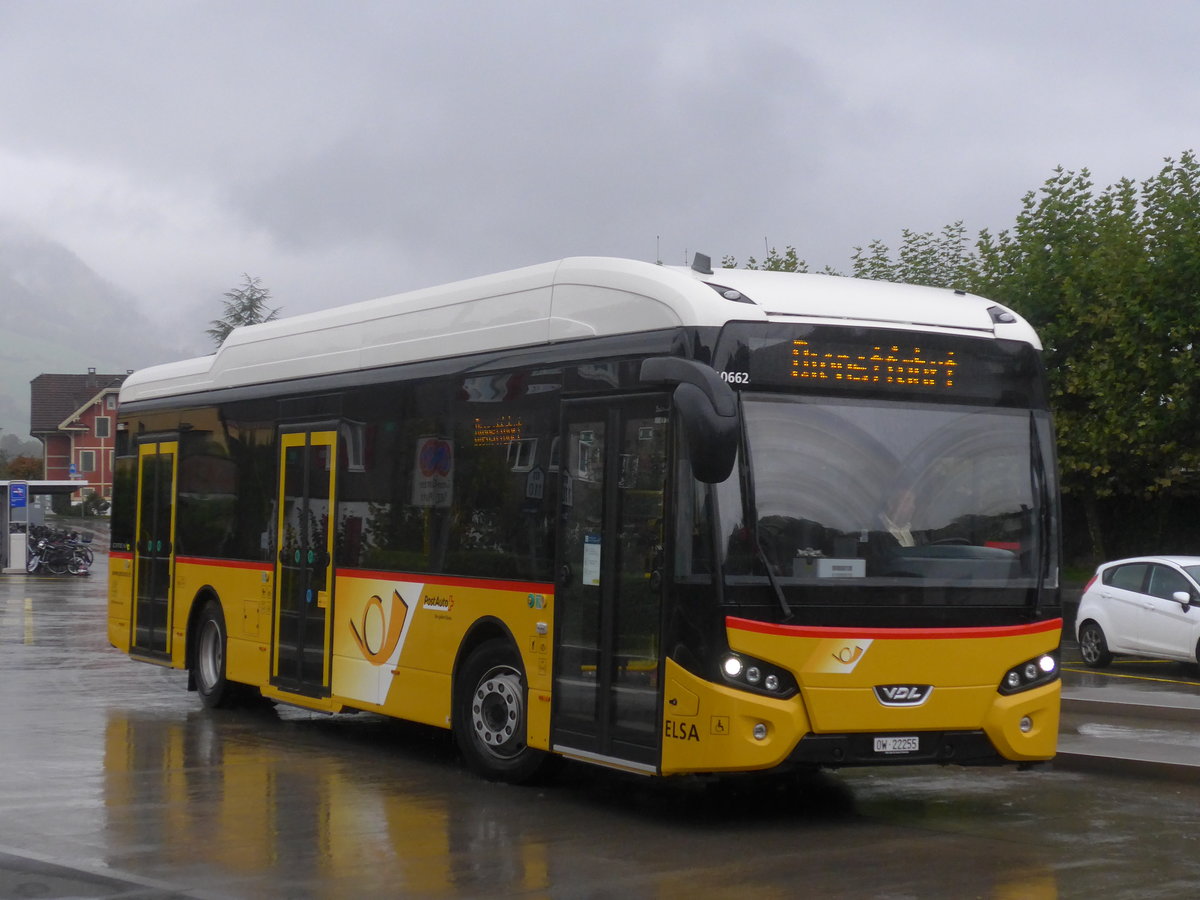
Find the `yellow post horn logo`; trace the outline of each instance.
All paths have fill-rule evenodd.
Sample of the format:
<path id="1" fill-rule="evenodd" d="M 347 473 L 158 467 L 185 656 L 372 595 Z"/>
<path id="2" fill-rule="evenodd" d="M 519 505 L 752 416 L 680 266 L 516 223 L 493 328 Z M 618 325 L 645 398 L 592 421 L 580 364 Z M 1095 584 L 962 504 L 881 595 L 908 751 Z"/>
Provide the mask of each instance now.
<path id="1" fill-rule="evenodd" d="M 349 624 L 356 643 L 364 657 L 370 662 L 376 665 L 384 665 L 395 650 L 399 643 L 408 609 L 407 604 L 397 591 L 393 591 L 390 616 L 384 613 L 382 599 L 377 595 L 372 595 L 365 604 L 359 626 L 352 619 Z M 378 614 L 379 627 L 375 629 L 371 628 L 372 610 Z M 382 638 L 377 648 L 372 648 L 372 638 L 376 636 Z"/>

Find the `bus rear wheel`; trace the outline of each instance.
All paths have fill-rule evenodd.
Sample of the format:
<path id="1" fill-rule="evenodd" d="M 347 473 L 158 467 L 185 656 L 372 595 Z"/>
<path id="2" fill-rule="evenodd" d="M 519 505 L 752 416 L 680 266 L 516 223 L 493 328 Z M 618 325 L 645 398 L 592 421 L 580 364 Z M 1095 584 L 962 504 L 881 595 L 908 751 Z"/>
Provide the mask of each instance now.
<path id="1" fill-rule="evenodd" d="M 193 683 L 205 707 L 210 708 L 226 707 L 233 704 L 233 692 L 226 678 L 227 631 L 221 607 L 216 601 L 208 600 L 202 609 L 197 620 L 191 671 Z"/>
<path id="2" fill-rule="evenodd" d="M 528 782 L 540 774 L 550 757 L 547 753 L 529 747 L 526 742 L 527 724 L 527 687 L 517 652 L 507 640 L 492 638 L 470 652 L 456 679 L 453 727 L 456 739 L 469 768 L 488 779 L 516 783 Z"/>

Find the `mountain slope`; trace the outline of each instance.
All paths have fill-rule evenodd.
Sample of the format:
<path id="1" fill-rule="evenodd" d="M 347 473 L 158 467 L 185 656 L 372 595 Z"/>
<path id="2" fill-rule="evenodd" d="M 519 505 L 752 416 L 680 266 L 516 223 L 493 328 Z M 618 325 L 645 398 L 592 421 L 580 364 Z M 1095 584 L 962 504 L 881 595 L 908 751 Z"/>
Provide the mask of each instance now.
<path id="1" fill-rule="evenodd" d="M 106 281 L 62 244 L 10 228 L 0 231 L 0 310 L 4 311 L 0 342 L 0 434 L 29 435 L 30 380 L 43 373 L 85 373 L 90 367 L 102 372 L 121 372 L 180 355 L 171 351 L 162 329 L 147 320 L 139 301 Z"/>

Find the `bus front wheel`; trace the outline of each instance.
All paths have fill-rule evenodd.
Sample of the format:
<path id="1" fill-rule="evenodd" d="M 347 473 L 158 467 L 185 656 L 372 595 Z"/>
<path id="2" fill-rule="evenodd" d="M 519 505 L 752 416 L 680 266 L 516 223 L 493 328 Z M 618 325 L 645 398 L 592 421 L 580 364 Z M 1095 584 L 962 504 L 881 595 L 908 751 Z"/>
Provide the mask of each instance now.
<path id="1" fill-rule="evenodd" d="M 513 783 L 526 783 L 538 775 L 549 758 L 547 753 L 529 747 L 526 742 L 526 717 L 527 687 L 518 654 L 507 640 L 492 638 L 470 652 L 456 679 L 453 731 L 467 765 L 485 778 Z"/>
<path id="2" fill-rule="evenodd" d="M 233 693 L 226 677 L 227 632 L 222 610 L 216 601 L 208 600 L 202 610 L 196 623 L 195 642 L 191 673 L 195 687 L 205 707 L 218 708 L 231 705 Z"/>

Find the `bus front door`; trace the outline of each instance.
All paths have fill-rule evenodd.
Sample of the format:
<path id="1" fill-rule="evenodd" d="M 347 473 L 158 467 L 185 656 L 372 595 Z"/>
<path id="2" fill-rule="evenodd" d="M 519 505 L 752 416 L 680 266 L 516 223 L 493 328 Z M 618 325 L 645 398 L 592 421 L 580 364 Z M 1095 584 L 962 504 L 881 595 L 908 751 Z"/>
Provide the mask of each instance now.
<path id="1" fill-rule="evenodd" d="M 331 607 L 333 584 L 332 565 L 336 522 L 331 522 L 337 464 L 337 431 L 332 430 L 283 432 L 280 436 L 280 457 L 276 533 L 277 560 L 276 564 L 272 684 L 283 690 L 315 697 L 329 696 Z"/>
<path id="2" fill-rule="evenodd" d="M 656 771 L 659 763 L 661 592 L 663 556 L 664 493 L 668 462 L 668 397 L 653 397 L 604 403 L 578 402 L 564 406 L 561 503 L 556 624 L 557 636 L 552 744 L 568 755 L 641 771 Z"/>
<path id="3" fill-rule="evenodd" d="M 134 612 L 132 626 L 132 653 L 159 659 L 169 659 L 171 651 L 171 626 L 173 591 L 174 530 L 175 496 L 178 461 L 178 441 L 146 440 L 138 448 L 138 482 L 136 531 L 137 539 L 134 555 Z"/>

